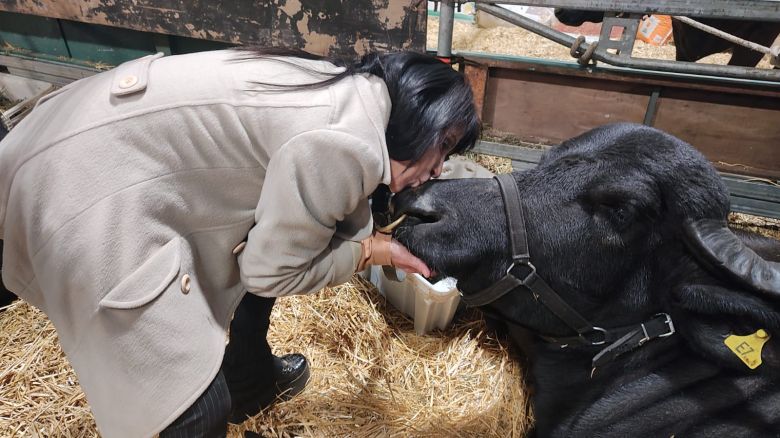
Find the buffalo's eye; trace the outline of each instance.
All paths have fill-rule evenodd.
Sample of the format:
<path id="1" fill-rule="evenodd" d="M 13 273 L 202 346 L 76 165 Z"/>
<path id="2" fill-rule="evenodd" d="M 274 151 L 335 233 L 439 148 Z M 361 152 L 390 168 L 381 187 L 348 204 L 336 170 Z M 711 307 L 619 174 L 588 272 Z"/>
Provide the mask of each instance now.
<path id="1" fill-rule="evenodd" d="M 614 224 L 618 229 L 622 230 L 626 228 L 630 225 L 634 218 L 634 214 L 633 209 L 630 205 L 619 205 L 621 206 L 611 207 L 611 218 Z"/>

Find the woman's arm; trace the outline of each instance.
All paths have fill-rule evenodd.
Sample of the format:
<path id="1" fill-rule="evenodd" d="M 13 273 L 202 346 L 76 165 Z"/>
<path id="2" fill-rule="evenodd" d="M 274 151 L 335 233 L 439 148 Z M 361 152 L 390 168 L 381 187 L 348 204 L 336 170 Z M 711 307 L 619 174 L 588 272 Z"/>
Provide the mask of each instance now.
<path id="1" fill-rule="evenodd" d="M 348 281 L 355 270 L 361 254 L 360 242 L 347 241 L 334 237 L 336 224 L 356 209 L 360 202 L 364 202 L 381 181 L 383 170 L 381 151 L 373 149 L 346 133 L 328 130 L 316 130 L 297 135 L 280 148 L 271 158 L 255 215 L 256 224 L 250 231 L 245 249 L 239 257 L 241 280 L 249 292 L 264 296 L 278 296 L 314 292 L 326 286 L 339 284 Z"/>

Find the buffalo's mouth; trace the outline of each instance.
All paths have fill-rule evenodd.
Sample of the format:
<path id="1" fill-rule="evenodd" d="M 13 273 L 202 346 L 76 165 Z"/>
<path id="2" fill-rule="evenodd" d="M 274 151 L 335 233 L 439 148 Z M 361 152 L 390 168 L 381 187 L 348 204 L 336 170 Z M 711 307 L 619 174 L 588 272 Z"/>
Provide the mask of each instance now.
<path id="1" fill-rule="evenodd" d="M 424 209 L 413 203 L 405 202 L 405 197 L 400 197 L 397 201 L 392 204 L 391 211 L 391 218 L 394 220 L 405 215 L 405 218 L 392 232 L 393 237 L 403 245 L 411 252 L 429 265 L 434 262 L 432 255 L 435 251 L 432 251 L 428 241 L 435 233 L 431 233 L 431 227 L 435 224 L 440 223 L 442 219 L 442 214 L 431 209 Z"/>
<path id="2" fill-rule="evenodd" d="M 425 260 L 420 253 L 421 248 L 424 244 L 425 237 L 419 227 L 433 224 L 439 221 L 440 217 L 430 214 L 418 214 L 410 212 L 405 212 L 406 218 L 392 232 L 393 237 L 406 247 L 415 255 L 422 258 L 426 263 L 430 263 L 430 260 Z"/>
<path id="3" fill-rule="evenodd" d="M 401 222 L 397 228 L 412 227 L 423 224 L 432 224 L 440 221 L 441 217 L 440 215 L 433 213 L 418 212 L 414 211 L 406 210 L 398 216 L 406 215 L 405 221 Z"/>
<path id="4" fill-rule="evenodd" d="M 419 203 L 409 202 L 410 198 L 403 195 L 403 193 L 393 198 L 390 208 L 390 215 L 393 221 L 405 215 L 405 219 L 397 226 L 393 232 L 394 236 L 406 234 L 411 231 L 414 227 L 425 224 L 433 224 L 442 220 L 442 214 L 432 209 L 417 204 Z"/>

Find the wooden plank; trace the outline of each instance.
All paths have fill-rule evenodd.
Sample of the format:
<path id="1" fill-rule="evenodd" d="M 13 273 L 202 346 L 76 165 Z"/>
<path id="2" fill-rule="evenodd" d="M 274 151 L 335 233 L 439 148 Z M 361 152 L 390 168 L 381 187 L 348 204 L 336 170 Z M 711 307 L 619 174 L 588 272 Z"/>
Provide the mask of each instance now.
<path id="1" fill-rule="evenodd" d="M 521 70 L 498 67 L 490 67 L 483 117 L 485 123 L 495 129 L 517 136 L 520 140 L 544 144 L 554 144 L 606 123 L 621 121 L 642 123 L 652 91 L 660 90 L 660 97 L 657 101 L 654 125 L 694 145 L 722 171 L 776 179 L 780 178 L 780 154 L 775 150 L 780 141 L 780 100 L 771 94 L 750 95 L 746 93 L 720 92 L 715 89 L 705 91 L 698 88 L 687 89 L 687 82 L 673 83 L 659 87 L 652 83 L 643 82 L 635 83 L 603 77 L 596 78 L 579 75 L 552 74 L 525 68 Z"/>
<path id="2" fill-rule="evenodd" d="M 748 178 L 738 175 L 723 173 L 724 179 L 729 189 L 732 194 L 740 197 L 766 201 L 775 203 L 780 205 L 780 186 L 770 184 L 765 181 L 757 180 L 753 178 Z"/>
<path id="3" fill-rule="evenodd" d="M 20 76 L 43 81 L 53 84 L 61 86 L 82 78 L 90 76 L 99 72 L 98 69 L 51 61 L 30 59 L 16 56 L 0 55 L 0 65 L 7 67 L 9 73 Z"/>
<path id="4" fill-rule="evenodd" d="M 347 2 L 327 0 L 312 3 L 299 0 L 273 0 L 260 2 L 252 0 L 222 0 L 193 2 L 186 0 L 38 0 L 34 1 L 0 1 L 0 10 L 118 27 L 149 32 L 177 35 L 240 44 L 295 47 L 319 54 L 361 54 L 374 50 L 388 50 L 407 49 L 421 51 L 425 49 L 426 3 L 414 0 L 379 2 L 371 0 L 351 0 Z"/>
<path id="5" fill-rule="evenodd" d="M 534 148 L 491 142 L 479 140 L 472 151 L 479 153 L 498 156 L 512 159 L 514 161 L 535 163 L 539 162 L 542 156 L 550 147 Z"/>
<path id="6" fill-rule="evenodd" d="M 680 89 L 664 89 L 658 103 L 658 112 L 655 119 L 655 126 L 692 144 L 711 160 L 720 171 L 780 179 L 780 122 L 780 99 L 757 99 L 751 96 L 702 94 Z"/>
<path id="7" fill-rule="evenodd" d="M 558 76 L 537 74 L 533 72 L 501 69 L 490 69 L 483 117 L 486 124 L 497 130 L 513 134 L 528 142 L 546 144 L 556 144 L 592 128 L 607 123 L 620 121 L 642 123 L 649 99 L 650 90 L 645 86 L 599 80 L 577 81 Z"/>

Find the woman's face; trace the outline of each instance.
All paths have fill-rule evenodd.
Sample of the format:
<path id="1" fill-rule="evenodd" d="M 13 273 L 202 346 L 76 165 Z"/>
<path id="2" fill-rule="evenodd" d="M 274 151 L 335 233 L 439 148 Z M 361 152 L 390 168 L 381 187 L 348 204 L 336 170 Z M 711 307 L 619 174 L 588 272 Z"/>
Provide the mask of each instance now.
<path id="1" fill-rule="evenodd" d="M 451 130 L 446 136 L 441 147 L 430 147 L 418 160 L 413 162 L 409 160 L 403 161 L 390 160 L 391 176 L 390 190 L 394 193 L 399 192 L 404 189 L 417 187 L 432 178 L 436 178 L 440 176 L 443 168 L 443 164 L 446 158 L 458 143 L 462 134 Z"/>

